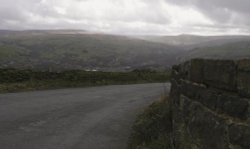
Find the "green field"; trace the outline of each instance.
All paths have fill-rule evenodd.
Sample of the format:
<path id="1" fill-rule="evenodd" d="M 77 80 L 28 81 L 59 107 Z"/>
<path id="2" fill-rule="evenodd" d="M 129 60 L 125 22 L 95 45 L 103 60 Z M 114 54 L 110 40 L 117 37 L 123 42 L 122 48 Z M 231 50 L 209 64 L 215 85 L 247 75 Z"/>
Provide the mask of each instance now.
<path id="1" fill-rule="evenodd" d="M 144 83 L 165 82 L 169 80 L 170 74 L 169 72 L 158 72 L 146 70 L 139 70 L 141 71 L 136 70 L 131 72 L 89 72 L 80 70 L 59 72 L 50 72 L 46 71 L 44 72 L 28 70 L 4 69 L 0 69 L 0 92 L 4 93 L 5 92 L 30 91 L 28 90 L 56 89 L 59 88 L 80 87 L 93 86 L 105 85 L 128 84 Z"/>

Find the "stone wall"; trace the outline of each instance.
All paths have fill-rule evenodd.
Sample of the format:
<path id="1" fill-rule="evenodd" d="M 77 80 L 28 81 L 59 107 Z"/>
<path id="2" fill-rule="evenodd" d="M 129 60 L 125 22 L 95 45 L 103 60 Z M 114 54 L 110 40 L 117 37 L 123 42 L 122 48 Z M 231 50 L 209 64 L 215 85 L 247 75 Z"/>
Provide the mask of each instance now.
<path id="1" fill-rule="evenodd" d="M 177 149 L 250 149 L 250 67 L 250 60 L 241 60 L 237 61 L 225 60 L 214 60 L 195 59 L 173 67 L 171 83 L 172 83 L 171 91 L 170 95 L 171 99 L 172 119 L 172 137 L 173 147 Z"/>

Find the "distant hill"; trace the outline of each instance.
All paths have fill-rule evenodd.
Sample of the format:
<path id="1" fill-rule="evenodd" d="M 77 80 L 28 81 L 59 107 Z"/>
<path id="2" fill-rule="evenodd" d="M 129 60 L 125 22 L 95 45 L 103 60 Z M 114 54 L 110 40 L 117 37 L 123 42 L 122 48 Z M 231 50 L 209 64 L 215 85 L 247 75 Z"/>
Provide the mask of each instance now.
<path id="1" fill-rule="evenodd" d="M 183 51 L 181 49 L 174 46 L 169 46 L 165 44 L 122 36 L 111 35 L 107 35 L 99 33 L 94 33 L 78 30 L 47 30 L 43 31 L 39 30 L 25 31 L 8 31 L 0 31 L 0 67 L 10 67 L 26 69 L 29 68 L 33 69 L 52 70 L 86 69 L 89 70 L 117 71 L 131 70 L 141 68 L 147 68 L 164 69 L 177 62 L 176 57 L 180 55 Z"/>
<path id="2" fill-rule="evenodd" d="M 198 44 L 202 42 L 206 42 L 211 40 L 213 40 L 208 37 L 203 36 L 187 35 L 181 35 L 177 36 L 138 36 L 135 38 L 142 39 L 148 41 L 160 43 L 172 45 L 179 46 L 184 46 Z"/>
<path id="3" fill-rule="evenodd" d="M 138 36 L 134 37 L 136 38 L 148 41 L 159 43 L 175 46 L 181 47 L 185 49 L 186 50 L 192 50 L 193 48 L 202 47 L 213 46 L 224 45 L 222 44 L 237 42 L 237 41 L 250 40 L 250 36 L 238 36 L 240 35 L 234 36 L 202 36 L 192 35 L 188 35 L 182 34 L 184 35 L 174 36 Z"/>
<path id="4" fill-rule="evenodd" d="M 183 61 L 194 58 L 200 58 L 219 59 L 235 59 L 250 58 L 250 40 L 245 40 L 247 41 L 240 41 L 229 43 L 223 44 L 223 45 L 207 47 L 197 48 L 194 49 L 185 53 L 184 55 L 180 57 L 180 60 Z"/>
<path id="5" fill-rule="evenodd" d="M 90 32 L 83 30 L 74 30 L 68 29 L 70 30 L 26 30 L 22 31 L 21 29 L 21 31 L 15 30 L 0 30 L 0 37 L 10 37 L 10 36 L 14 37 L 29 36 L 38 35 L 59 34 L 95 34 L 94 32 Z"/>
<path id="6" fill-rule="evenodd" d="M 201 36 L 191 35 L 169 36 L 126 36 L 112 35 L 90 32 L 82 30 L 39 30 L 17 31 L 0 30 L 0 68 L 12 67 L 22 69 L 54 70 L 58 71 L 63 70 L 70 70 L 75 69 L 95 71 L 95 70 L 108 71 L 130 71 L 136 69 L 155 69 L 160 70 L 169 68 L 173 65 L 192 58 L 202 57 L 203 58 L 230 59 L 235 59 L 247 57 L 250 57 L 250 36 Z"/>

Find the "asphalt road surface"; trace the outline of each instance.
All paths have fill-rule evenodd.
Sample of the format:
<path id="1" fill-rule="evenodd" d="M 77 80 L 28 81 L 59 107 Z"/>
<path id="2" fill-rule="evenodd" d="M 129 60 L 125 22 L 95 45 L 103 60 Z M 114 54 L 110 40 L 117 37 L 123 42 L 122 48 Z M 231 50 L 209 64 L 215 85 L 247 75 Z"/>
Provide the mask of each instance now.
<path id="1" fill-rule="evenodd" d="M 135 119 L 137 114 L 141 112 L 144 108 L 154 101 L 158 99 L 165 90 L 169 91 L 169 84 L 162 84 L 121 85 L 97 87 L 43 91 L 4 94 L 0 94 L 0 149 L 125 149 L 130 133 L 131 127 Z"/>

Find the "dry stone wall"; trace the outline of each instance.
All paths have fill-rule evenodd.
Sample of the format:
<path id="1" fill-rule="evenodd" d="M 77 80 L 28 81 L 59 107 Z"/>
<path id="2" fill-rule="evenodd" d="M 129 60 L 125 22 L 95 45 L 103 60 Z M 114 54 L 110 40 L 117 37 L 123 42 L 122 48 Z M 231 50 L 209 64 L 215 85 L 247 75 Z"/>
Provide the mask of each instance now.
<path id="1" fill-rule="evenodd" d="M 171 97 L 172 121 L 172 137 L 173 147 L 177 149 L 250 149 L 250 70 L 250 60 L 240 60 L 236 61 L 230 60 L 216 60 L 195 59 L 173 67 L 171 83 L 172 84 L 170 96 Z"/>

